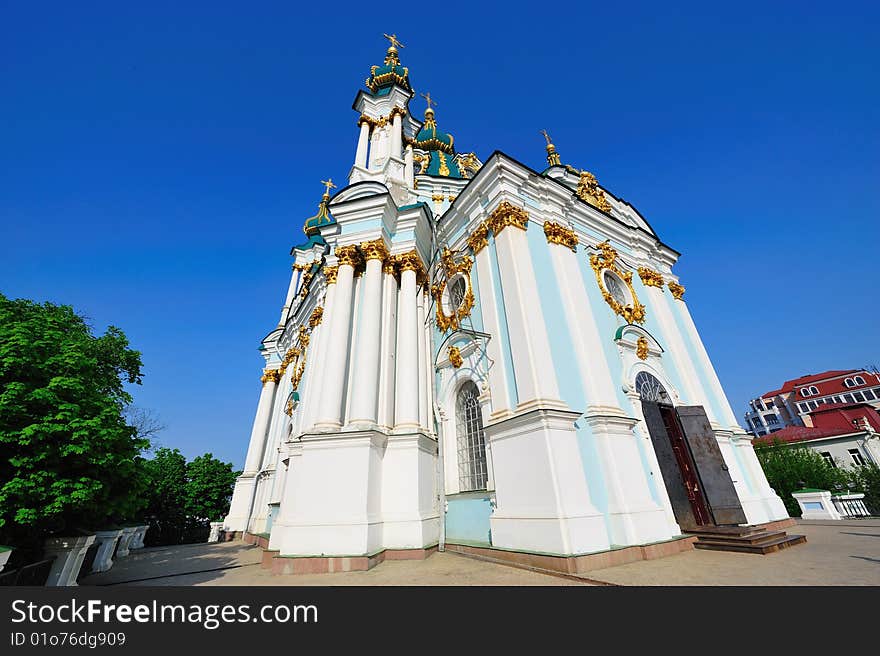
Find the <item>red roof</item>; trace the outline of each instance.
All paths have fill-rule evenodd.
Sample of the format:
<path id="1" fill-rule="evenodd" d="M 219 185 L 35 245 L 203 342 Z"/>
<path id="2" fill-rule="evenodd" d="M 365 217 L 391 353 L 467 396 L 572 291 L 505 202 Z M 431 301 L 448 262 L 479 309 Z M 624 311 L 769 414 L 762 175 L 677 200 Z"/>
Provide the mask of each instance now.
<path id="1" fill-rule="evenodd" d="M 812 374 L 786 381 L 781 388 L 766 393 L 760 398 L 771 398 L 781 394 L 795 391 L 806 385 L 815 384 L 819 389 L 819 394 L 813 396 L 820 396 L 862 388 L 861 385 L 849 388 L 845 387 L 840 379 L 851 374 L 858 374 L 866 378 L 866 386 L 874 385 L 880 382 L 880 377 L 864 370 L 832 370 L 817 374 Z M 869 382 L 868 377 L 873 378 L 874 382 Z"/>
<path id="2" fill-rule="evenodd" d="M 834 428 L 814 428 L 802 426 L 789 426 L 778 431 L 753 439 L 754 445 L 763 445 L 772 444 L 776 442 L 788 443 L 792 443 L 812 440 L 821 438 L 860 432 L 860 430 L 851 425 L 848 429 Z"/>

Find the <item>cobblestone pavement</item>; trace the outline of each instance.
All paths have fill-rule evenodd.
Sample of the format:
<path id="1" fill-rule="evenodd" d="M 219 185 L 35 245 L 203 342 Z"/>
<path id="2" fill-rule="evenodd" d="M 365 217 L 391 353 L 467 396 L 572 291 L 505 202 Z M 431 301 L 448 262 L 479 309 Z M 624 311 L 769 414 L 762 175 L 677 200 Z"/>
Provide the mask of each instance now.
<path id="1" fill-rule="evenodd" d="M 334 585 L 510 585 L 514 586 L 583 585 L 589 582 L 481 561 L 448 552 L 436 554 L 423 561 L 387 561 L 368 571 L 314 575 L 274 575 L 259 566 L 262 549 L 240 542 L 142 549 L 116 563 L 110 571 L 82 579 L 80 585 Z M 765 556 L 738 553 L 695 550 L 668 557 L 589 572 L 587 576 L 597 582 L 635 586 L 710 585 L 880 585 L 880 518 L 834 522 L 800 522 L 787 532 L 807 535 L 808 543 Z"/>

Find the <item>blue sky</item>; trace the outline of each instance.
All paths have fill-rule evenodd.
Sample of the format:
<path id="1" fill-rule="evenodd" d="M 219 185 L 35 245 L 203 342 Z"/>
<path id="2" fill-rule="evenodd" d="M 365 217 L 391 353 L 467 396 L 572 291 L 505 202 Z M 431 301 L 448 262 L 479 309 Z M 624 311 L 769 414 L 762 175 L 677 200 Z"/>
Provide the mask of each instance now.
<path id="1" fill-rule="evenodd" d="M 416 90 L 436 97 L 438 124 L 454 134 L 457 146 L 485 157 L 496 148 L 540 170 L 544 164 L 542 128 L 549 130 L 565 162 L 594 172 L 602 184 L 637 207 L 666 242 L 684 254 L 677 266 L 692 313 L 738 416 L 749 398 L 803 373 L 880 363 L 878 348 L 877 258 L 880 167 L 879 9 L 877 3 L 647 3 L 491 4 L 430 2 L 402 6 L 341 2 L 302 9 L 291 3 L 12 3 L 4 5 L 0 42 L 0 291 L 9 296 L 73 304 L 100 332 L 110 323 L 120 326 L 143 354 L 145 381 L 135 392 L 137 405 L 153 409 L 167 426 L 160 440 L 192 457 L 208 450 L 241 466 L 260 388 L 258 342 L 276 324 L 290 272 L 289 247 L 302 239 L 301 221 L 314 213 L 324 178 L 344 179 L 354 158 L 357 130 L 351 103 L 373 64 L 381 63 L 386 43 L 381 34 L 395 32 L 406 46 L 400 55 Z M 411 105 L 421 116 L 421 97 Z"/>

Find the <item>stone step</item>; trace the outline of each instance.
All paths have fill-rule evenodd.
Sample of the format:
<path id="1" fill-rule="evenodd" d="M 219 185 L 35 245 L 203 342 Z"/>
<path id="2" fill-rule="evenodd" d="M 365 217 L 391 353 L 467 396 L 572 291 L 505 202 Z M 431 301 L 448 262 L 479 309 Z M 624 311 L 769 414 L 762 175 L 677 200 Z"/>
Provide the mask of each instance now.
<path id="1" fill-rule="evenodd" d="M 762 531 L 743 536 L 739 535 L 719 534 L 702 534 L 698 536 L 700 541 L 706 540 L 718 543 L 735 544 L 758 544 L 775 540 L 786 535 L 786 531 Z"/>
<path id="2" fill-rule="evenodd" d="M 687 533 L 696 535 L 717 536 L 741 536 L 745 537 L 753 535 L 765 533 L 768 529 L 766 527 L 758 525 L 751 525 L 749 526 L 706 526 L 687 531 Z"/>
<path id="3" fill-rule="evenodd" d="M 769 539 L 756 542 L 724 540 L 715 539 L 708 537 L 700 537 L 693 545 L 695 549 L 741 552 L 742 553 L 768 554 L 806 542 L 806 537 L 801 535 L 787 535 L 783 531 L 782 535 L 777 535 Z"/>

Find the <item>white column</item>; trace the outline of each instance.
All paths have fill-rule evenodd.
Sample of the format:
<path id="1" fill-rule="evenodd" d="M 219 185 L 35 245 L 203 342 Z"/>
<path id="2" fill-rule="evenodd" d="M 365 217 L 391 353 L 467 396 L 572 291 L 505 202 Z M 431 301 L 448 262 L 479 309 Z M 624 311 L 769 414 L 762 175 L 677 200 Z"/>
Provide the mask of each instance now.
<path id="1" fill-rule="evenodd" d="M 420 286 L 417 292 L 418 349 L 419 355 L 418 359 L 419 395 L 419 425 L 427 430 L 429 425 L 428 418 L 428 391 L 426 343 L 425 316 L 425 295 L 423 290 Z"/>
<path id="2" fill-rule="evenodd" d="M 313 329 L 310 346 L 311 350 L 308 354 L 308 378 L 305 389 L 301 392 L 299 411 L 300 415 L 298 427 L 300 433 L 311 430 L 317 416 L 318 400 L 321 396 L 322 382 L 329 339 L 328 334 L 331 316 L 333 311 L 336 286 L 336 269 L 332 267 L 325 267 L 324 272 L 327 281 L 327 285 L 320 325 Z"/>
<path id="3" fill-rule="evenodd" d="M 500 231 L 493 227 L 506 310 L 509 318 L 508 328 L 514 365 L 519 402 L 518 408 L 534 406 L 566 407 L 559 399 L 559 393 L 545 323 L 541 312 L 535 310 L 540 307 L 540 297 L 533 268 L 525 229 L 512 223 Z"/>
<path id="4" fill-rule="evenodd" d="M 480 225 L 468 241 L 475 254 L 476 273 L 481 295 L 481 309 L 484 327 L 490 337 L 486 345 L 486 349 L 489 361 L 493 363 L 488 370 L 488 375 L 491 392 L 491 402 L 492 412 L 489 418 L 490 421 L 509 414 L 512 410 L 510 406 L 510 392 L 512 372 L 507 371 L 501 347 L 502 335 L 501 324 L 502 318 L 498 310 L 500 299 L 496 298 L 495 287 L 495 274 L 492 268 L 486 240 L 488 229 Z"/>
<path id="5" fill-rule="evenodd" d="M 402 155 L 402 117 L 400 113 L 395 113 L 392 123 L 391 148 L 390 156 L 396 159 L 401 159 Z"/>
<path id="6" fill-rule="evenodd" d="M 419 385 L 418 366 L 419 352 L 418 348 L 417 275 L 416 269 L 422 267 L 415 252 L 411 252 L 401 257 L 401 283 L 399 296 L 395 404 L 395 424 L 397 429 L 407 429 L 416 430 L 419 425 Z"/>
<path id="7" fill-rule="evenodd" d="M 366 169 L 367 167 L 367 158 L 370 135 L 370 123 L 366 120 L 362 120 L 360 124 L 360 131 L 354 166 Z"/>
<path id="8" fill-rule="evenodd" d="M 414 180 L 414 170 L 413 166 L 414 160 L 413 154 L 414 155 L 412 146 L 408 144 L 406 147 L 404 157 L 405 167 L 404 171 L 405 181 L 408 187 L 412 188 Z"/>
<path id="9" fill-rule="evenodd" d="M 319 406 L 317 426 L 324 428 L 337 428 L 341 426 L 345 377 L 349 352 L 349 337 L 351 326 L 351 308 L 353 285 L 354 267 L 356 260 L 355 246 L 337 248 L 336 253 L 339 258 L 339 264 L 333 310 L 328 331 L 329 343 L 327 351 Z"/>
<path id="10" fill-rule="evenodd" d="M 382 273 L 382 264 L 388 253 L 382 239 L 371 242 L 366 242 L 360 246 L 366 259 L 366 268 L 362 282 L 361 305 L 358 330 L 357 348 L 354 357 L 353 379 L 351 387 L 352 395 L 349 424 L 362 424 L 375 425 L 377 421 L 379 376 L 381 345 Z"/>
<path id="11" fill-rule="evenodd" d="M 297 269 L 296 265 L 293 265 L 291 278 L 288 289 L 284 305 L 281 312 L 281 316 L 279 321 L 279 325 L 282 325 L 286 317 L 288 311 L 293 301 L 298 290 L 299 282 L 302 276 L 301 271 Z"/>
<path id="12" fill-rule="evenodd" d="M 371 170 L 377 167 L 381 156 L 379 144 L 382 130 L 377 127 L 372 130 L 370 137 L 369 166 Z"/>
<path id="13" fill-rule="evenodd" d="M 243 473 L 244 476 L 252 476 L 260 470 L 271 412 L 275 398 L 275 393 L 280 375 L 277 370 L 267 370 L 262 377 L 263 385 L 258 403 L 258 407 L 252 430 Z"/>
<path id="14" fill-rule="evenodd" d="M 380 373 L 379 409 L 377 417 L 377 424 L 391 428 L 394 422 L 395 368 L 395 354 L 397 323 L 397 298 L 398 294 L 394 259 L 388 259 L 383 266 L 383 276 L 382 343 Z"/>

